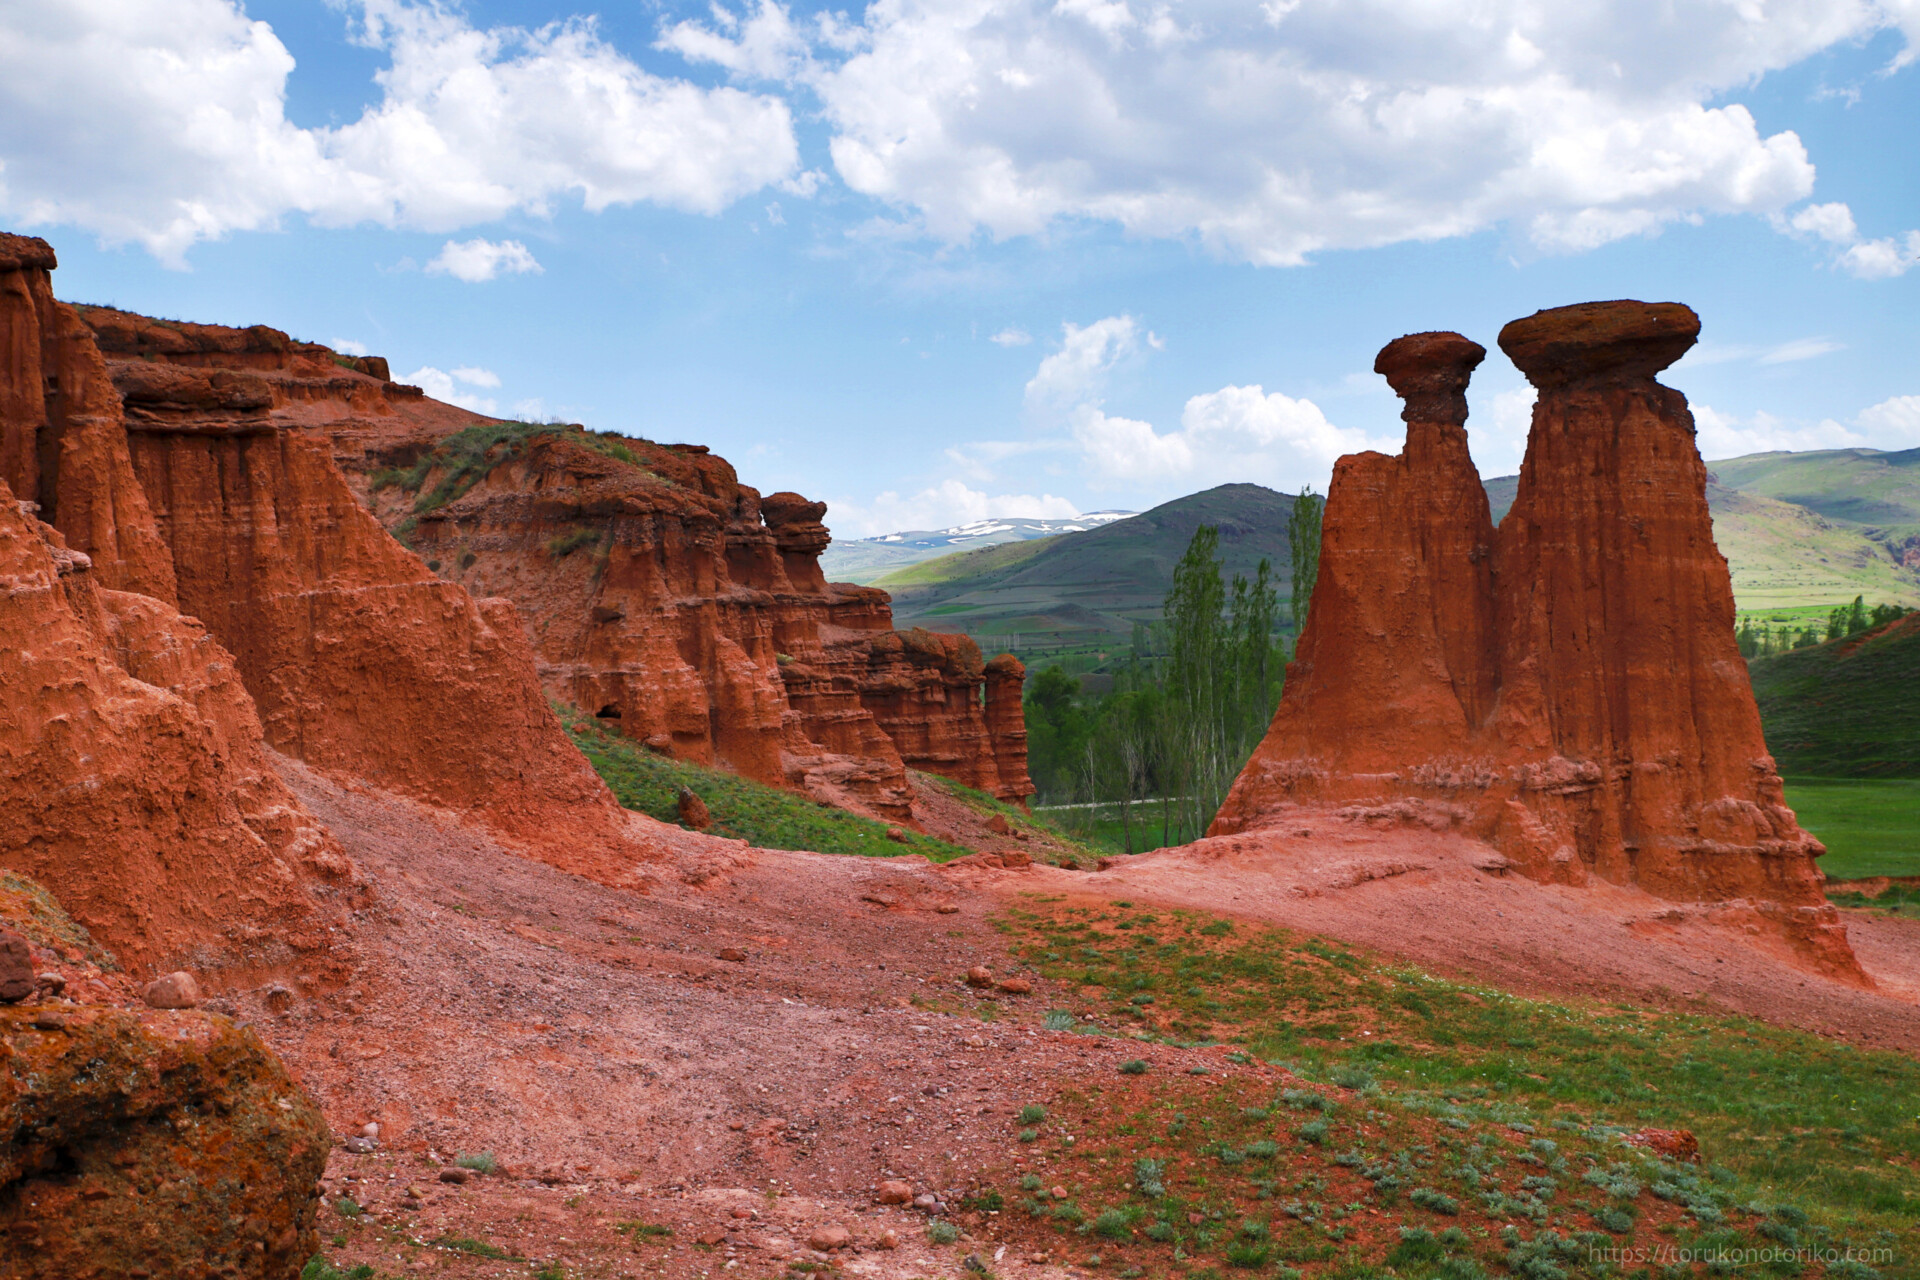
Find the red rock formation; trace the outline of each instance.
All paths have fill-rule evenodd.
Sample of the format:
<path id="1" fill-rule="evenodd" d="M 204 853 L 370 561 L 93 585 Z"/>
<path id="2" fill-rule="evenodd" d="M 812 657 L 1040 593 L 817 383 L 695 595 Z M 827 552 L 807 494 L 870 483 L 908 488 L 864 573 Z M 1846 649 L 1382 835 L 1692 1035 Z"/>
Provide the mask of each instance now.
<path id="1" fill-rule="evenodd" d="M 1812 860 L 1822 851 L 1786 808 L 1735 641 L 1730 575 L 1713 542 L 1702 467 L 1684 397 L 1652 380 L 1695 341 L 1699 321 L 1686 307 L 1618 302 L 1556 309 L 1507 326 L 1500 344 L 1541 391 L 1515 505 L 1495 533 L 1466 449 L 1464 385 L 1482 350 L 1454 334 L 1415 335 L 1388 346 L 1377 365 L 1407 402 L 1408 446 L 1396 459 L 1368 453 L 1341 459 L 1330 488 L 1313 605 L 1272 727 L 1214 820 L 1216 835 L 1276 824 L 1298 805 L 1351 806 L 1351 811 L 1468 826 L 1532 878 L 1578 884 L 1592 876 L 1686 902 L 1746 901 L 1775 921 L 1804 954 L 1840 974 L 1860 975 Z"/>
<path id="2" fill-rule="evenodd" d="M 0 233 L 0 478 L 19 500 L 36 503 L 42 516 L 62 530 L 70 547 L 90 557 L 95 575 L 104 586 L 172 601 L 174 585 L 170 557 L 155 533 L 143 493 L 133 475 L 121 436 L 119 400 L 88 329 L 72 308 L 53 299 L 49 275 L 56 257 L 44 240 Z"/>
<path id="3" fill-rule="evenodd" d="M 273 773 L 265 757 L 251 702 L 234 677 L 232 660 L 200 625 L 150 597 L 97 589 L 88 556 L 65 549 L 57 532 L 28 515 L 0 484 L 0 804 L 0 864 L 52 886 L 75 917 L 133 967 L 170 966 L 192 958 L 198 968 L 282 972 L 296 956 L 323 947 L 326 929 L 308 886 L 343 882 L 350 868 L 335 842 Z"/>
<path id="4" fill-rule="evenodd" d="M 125 399 L 142 481 L 158 496 L 178 488 L 169 459 L 259 450 L 258 437 L 276 436 L 289 454 L 307 436 L 326 441 L 367 504 L 443 578 L 518 606 L 548 690 L 654 747 L 894 821 L 912 819 L 907 766 L 942 772 L 1015 801 L 1033 792 L 1024 770 L 1024 729 L 1005 707 L 990 730 L 979 654 L 970 643 L 915 647 L 893 638 L 885 592 L 825 582 L 817 558 L 829 541 L 823 505 L 786 492 L 762 498 L 702 446 L 663 446 L 582 432 L 498 426 L 367 374 L 368 360 L 350 361 L 270 329 L 164 323 L 99 307 L 84 310 Z M 253 649 L 230 627 L 209 617 L 255 683 Z M 271 736 L 282 742 L 281 700 L 256 689 Z M 206 607 L 223 616 L 251 597 L 223 584 Z M 233 464 L 194 462 L 203 481 L 240 474 Z M 170 540 L 194 537 L 169 506 L 160 516 Z M 899 726 L 912 745 L 897 748 L 881 721 Z M 252 445 L 189 444 L 197 437 L 257 441 Z M 210 571 L 203 545 L 191 557 L 198 577 Z M 184 589 L 196 610 L 208 596 L 199 586 Z M 187 509 L 211 510 L 204 495 Z"/>

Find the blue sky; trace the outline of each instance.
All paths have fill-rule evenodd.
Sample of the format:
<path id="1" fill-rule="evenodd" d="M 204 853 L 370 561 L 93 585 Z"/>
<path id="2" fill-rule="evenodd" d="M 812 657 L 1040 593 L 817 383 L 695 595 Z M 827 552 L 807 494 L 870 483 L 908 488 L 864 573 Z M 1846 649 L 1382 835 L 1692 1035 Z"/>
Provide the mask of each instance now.
<path id="1" fill-rule="evenodd" d="M 1541 307 L 1612 296 L 1687 301 L 1704 317 L 1703 345 L 1668 377 L 1692 397 L 1709 458 L 1766 448 L 1920 446 L 1920 3 L 1915 0 L 1265 0 L 891 0 L 858 10 L 692 4 L 430 3 L 394 0 L 0 0 L 0 226 L 47 236 L 61 253 L 60 296 L 188 319 L 274 325 L 303 337 L 388 356 L 399 374 L 479 408 L 712 445 L 754 485 L 826 498 L 841 537 L 997 515 L 1141 507 L 1226 480 L 1323 487 L 1335 455 L 1398 443 L 1397 403 L 1369 369 L 1377 348 L 1405 331 L 1456 328 L 1491 347 L 1500 324 Z M 1517 469 L 1528 411 L 1524 382 L 1496 350 L 1476 379 L 1470 430 L 1484 472 Z"/>

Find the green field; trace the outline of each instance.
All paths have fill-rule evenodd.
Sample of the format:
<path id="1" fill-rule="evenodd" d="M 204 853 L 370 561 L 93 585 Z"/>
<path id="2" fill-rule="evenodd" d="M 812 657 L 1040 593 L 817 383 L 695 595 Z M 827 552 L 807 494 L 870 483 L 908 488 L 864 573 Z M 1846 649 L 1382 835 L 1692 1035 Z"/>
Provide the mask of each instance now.
<path id="1" fill-rule="evenodd" d="M 1536 1000 L 1438 977 L 1322 938 L 1189 912 L 1034 895 L 1002 920 L 1018 954 L 1073 995 L 1048 1023 L 1094 1035 L 1225 1043 L 1322 1086 L 1286 1089 L 1231 1075 L 1201 1090 L 1181 1077 L 1148 1075 L 1148 1089 L 1093 1088 L 1057 1103 L 1032 1129 L 1034 1149 L 1052 1159 L 1048 1179 L 1076 1189 L 1081 1221 L 1114 1223 L 1103 1256 L 1155 1272 L 1184 1253 L 1200 1263 L 1241 1267 L 1264 1245 L 1261 1263 L 1321 1264 L 1306 1274 L 1354 1280 L 1478 1280 L 1505 1272 L 1530 1280 L 1636 1276 L 1666 1280 L 1703 1274 L 1690 1267 L 1617 1268 L 1581 1247 L 1545 1259 L 1520 1248 L 1515 1223 L 1534 1241 L 1881 1249 L 1868 1271 L 1840 1258 L 1821 1266 L 1786 1257 L 1752 1268 L 1762 1277 L 1912 1275 L 1920 1268 L 1920 1132 L 1913 1113 L 1920 1063 L 1902 1053 L 1865 1049 L 1749 1020 L 1612 1003 Z M 1700 1166 L 1644 1166 L 1617 1135 L 1644 1127 L 1691 1130 L 1700 1140 Z M 1428 1245 L 1452 1227 L 1451 1259 L 1411 1257 L 1401 1244 Z M 1159 1219 L 1170 1230 L 1119 1230 Z M 1243 1218 L 1266 1229 L 1234 1231 Z"/>
<path id="2" fill-rule="evenodd" d="M 1819 864 L 1830 879 L 1843 880 L 1880 876 L 1920 876 L 1920 779 L 1822 779 L 1794 777 L 1786 780 L 1787 799 L 1803 826 L 1829 847 Z"/>
<path id="3" fill-rule="evenodd" d="M 1751 662 L 1748 669 L 1769 746 L 1783 776 L 1820 778 L 1863 777 L 1920 778 L 1920 614 L 1913 615 L 1871 631 Z"/>

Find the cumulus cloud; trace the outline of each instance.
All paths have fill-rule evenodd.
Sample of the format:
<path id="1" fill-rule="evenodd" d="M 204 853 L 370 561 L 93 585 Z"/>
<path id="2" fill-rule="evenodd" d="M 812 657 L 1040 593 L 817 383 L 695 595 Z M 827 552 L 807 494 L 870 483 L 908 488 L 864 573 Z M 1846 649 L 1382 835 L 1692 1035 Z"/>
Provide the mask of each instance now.
<path id="1" fill-rule="evenodd" d="M 497 412 L 497 401 L 464 388 L 499 388 L 501 379 L 494 372 L 481 368 L 466 366 L 447 371 L 431 366 L 424 366 L 398 379 L 403 383 L 419 386 L 432 398 L 490 416 Z"/>
<path id="2" fill-rule="evenodd" d="M 1920 395 L 1907 395 L 1887 399 L 1862 411 L 1857 420 L 1859 427 L 1871 436 L 1880 447 L 1902 449 L 1920 445 Z"/>
<path id="3" fill-rule="evenodd" d="M 701 86 L 645 71 L 605 42 L 591 20 L 577 19 L 536 29 L 473 26 L 457 10 L 426 0 L 359 0 L 351 6 L 356 40 L 386 55 L 390 65 L 376 76 L 382 96 L 355 121 L 338 127 L 302 129 L 285 118 L 285 91 L 295 61 L 267 23 L 249 20 L 238 0 L 60 0 L 0 6 L 0 212 L 19 225 L 79 225 L 110 241 L 135 241 L 174 265 L 194 243 L 236 230 L 270 227 L 295 212 L 325 226 L 373 223 L 439 232 L 519 213 L 546 216 L 561 198 L 577 198 L 591 211 L 639 201 L 710 214 L 752 191 L 796 177 L 798 156 L 789 106 L 777 96 Z"/>
<path id="4" fill-rule="evenodd" d="M 892 490 L 880 492 L 867 504 L 846 500 L 831 500 L 827 520 L 838 536 L 855 538 L 876 536 L 897 531 L 937 529 L 988 518 L 1024 517 L 1050 519 L 1072 519 L 1081 513 L 1075 504 L 1066 498 L 1048 494 L 987 494 L 953 478 L 905 497 Z"/>
<path id="5" fill-rule="evenodd" d="M 1899 277 L 1920 263 L 1920 231 L 1909 231 L 1902 237 L 1865 238 L 1859 231 L 1849 206 L 1842 202 L 1807 206 L 1780 221 L 1785 229 L 1801 237 L 1821 241 L 1834 246 L 1835 264 L 1860 279 L 1875 280 Z"/>
<path id="6" fill-rule="evenodd" d="M 492 280 L 503 271 L 511 274 L 540 273 L 543 269 L 523 243 L 518 241 L 489 242 L 481 237 L 463 242 L 447 241 L 437 256 L 428 263 L 425 269 L 429 274 L 448 274 L 463 281 L 474 283 Z"/>
<path id="7" fill-rule="evenodd" d="M 847 186 L 897 207 L 908 221 L 945 240 L 1036 234 L 1059 220 L 1101 219 L 1137 235 L 1195 237 L 1223 254 L 1267 264 L 1297 264 L 1315 251 L 1454 237 L 1504 223 L 1544 250 L 1576 251 L 1709 213 L 1779 213 L 1810 195 L 1815 171 L 1795 133 L 1763 134 L 1745 106 L 1724 99 L 1766 73 L 1890 25 L 1916 36 L 1913 0 L 1773 0 L 1768 5 L 1692 0 L 1629 8 L 1487 0 L 1466 10 L 1425 0 L 1277 0 L 1257 6 L 1192 0 L 874 0 L 857 24 L 826 16 L 802 24 L 769 0 L 748 16 L 676 24 L 665 44 L 745 78 L 775 79 L 812 89 L 832 130 L 831 157 Z M 1906 249 L 1855 254 L 1850 270 L 1891 270 Z"/>
<path id="8" fill-rule="evenodd" d="M 989 341 L 1004 347 L 1024 346 L 1030 344 L 1032 339 L 1031 335 L 1023 329 L 1016 327 L 1008 327 L 990 336 Z"/>
<path id="9" fill-rule="evenodd" d="M 335 338 L 329 345 L 336 351 L 347 356 L 363 357 L 369 354 L 369 350 L 366 344 L 356 340 L 340 338 Z"/>
<path id="10" fill-rule="evenodd" d="M 1063 338 L 1060 350 L 1045 357 L 1023 391 L 1029 411 L 1040 415 L 1068 413 L 1081 405 L 1098 399 L 1110 374 L 1119 364 L 1140 352 L 1142 345 L 1157 348 L 1164 344 L 1154 333 L 1142 331 L 1136 319 L 1129 315 L 1109 316 L 1084 327 L 1068 322 L 1063 325 Z"/>

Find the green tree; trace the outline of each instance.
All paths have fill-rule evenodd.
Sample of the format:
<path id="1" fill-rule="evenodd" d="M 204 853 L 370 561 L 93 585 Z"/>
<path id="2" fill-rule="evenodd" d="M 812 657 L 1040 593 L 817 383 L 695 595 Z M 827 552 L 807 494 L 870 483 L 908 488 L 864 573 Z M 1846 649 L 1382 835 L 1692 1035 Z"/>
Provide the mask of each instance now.
<path id="1" fill-rule="evenodd" d="M 1288 531 L 1291 576 L 1290 583 L 1291 618 L 1297 640 L 1304 627 L 1318 571 L 1324 501 L 1309 485 L 1297 495 L 1289 518 Z"/>

